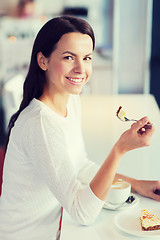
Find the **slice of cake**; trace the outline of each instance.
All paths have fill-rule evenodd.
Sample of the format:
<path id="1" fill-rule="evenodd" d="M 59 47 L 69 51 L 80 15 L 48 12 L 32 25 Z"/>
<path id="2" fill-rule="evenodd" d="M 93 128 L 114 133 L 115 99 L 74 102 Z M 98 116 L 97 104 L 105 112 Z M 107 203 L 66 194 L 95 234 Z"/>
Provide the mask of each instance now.
<path id="1" fill-rule="evenodd" d="M 117 117 L 122 121 L 125 121 L 125 118 L 126 114 L 122 108 L 122 106 L 120 106 L 116 113 Z"/>
<path id="2" fill-rule="evenodd" d="M 148 211 L 144 209 L 142 210 L 141 211 L 141 215 L 140 219 L 141 223 L 141 227 L 143 231 L 158 230 L 160 229 L 160 218 L 159 218 L 153 214 Z"/>

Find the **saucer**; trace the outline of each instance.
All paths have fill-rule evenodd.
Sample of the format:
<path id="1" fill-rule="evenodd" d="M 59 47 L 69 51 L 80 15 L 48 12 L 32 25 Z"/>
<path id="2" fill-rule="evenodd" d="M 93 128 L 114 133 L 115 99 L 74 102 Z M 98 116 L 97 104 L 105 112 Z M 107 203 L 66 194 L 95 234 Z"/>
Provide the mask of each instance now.
<path id="1" fill-rule="evenodd" d="M 103 206 L 104 209 L 115 210 L 122 210 L 135 206 L 139 203 L 139 199 L 136 195 L 132 194 L 129 196 L 132 196 L 136 199 L 131 203 L 124 202 L 123 204 L 116 204 L 118 205 L 112 204 L 106 201 L 104 205 Z"/>

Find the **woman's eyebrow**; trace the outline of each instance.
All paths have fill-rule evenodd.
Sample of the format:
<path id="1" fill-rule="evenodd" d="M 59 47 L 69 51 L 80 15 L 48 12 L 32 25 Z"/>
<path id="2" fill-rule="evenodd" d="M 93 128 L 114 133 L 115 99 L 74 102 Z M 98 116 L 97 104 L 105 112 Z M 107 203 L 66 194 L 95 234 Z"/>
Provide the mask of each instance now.
<path id="1" fill-rule="evenodd" d="M 74 56 L 76 56 L 76 54 L 72 52 L 68 51 L 66 51 L 61 54 L 70 54 Z"/>
<path id="2" fill-rule="evenodd" d="M 74 56 L 76 56 L 78 55 L 74 53 L 69 51 L 66 51 L 61 54 L 70 54 Z M 90 54 L 86 54 L 85 57 L 92 55 L 92 53 L 88 53 Z"/>

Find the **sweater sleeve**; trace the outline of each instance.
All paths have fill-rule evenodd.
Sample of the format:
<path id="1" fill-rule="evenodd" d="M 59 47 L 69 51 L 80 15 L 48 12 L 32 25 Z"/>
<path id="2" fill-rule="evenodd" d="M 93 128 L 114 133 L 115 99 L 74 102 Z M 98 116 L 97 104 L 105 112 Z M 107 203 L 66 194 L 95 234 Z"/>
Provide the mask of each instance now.
<path id="1" fill-rule="evenodd" d="M 53 125 L 52 119 L 48 116 L 44 116 L 38 119 L 38 117 L 28 123 L 27 130 L 27 142 L 26 146 L 28 150 L 29 148 L 28 155 L 29 159 L 31 160 L 37 172 L 44 180 L 50 190 L 54 195 L 60 203 L 76 221 L 83 225 L 88 225 L 92 223 L 96 219 L 100 212 L 104 202 L 97 198 L 91 190 L 89 185 L 82 187 L 81 183 L 78 180 L 72 164 L 68 153 L 64 135 L 60 127 Z"/>

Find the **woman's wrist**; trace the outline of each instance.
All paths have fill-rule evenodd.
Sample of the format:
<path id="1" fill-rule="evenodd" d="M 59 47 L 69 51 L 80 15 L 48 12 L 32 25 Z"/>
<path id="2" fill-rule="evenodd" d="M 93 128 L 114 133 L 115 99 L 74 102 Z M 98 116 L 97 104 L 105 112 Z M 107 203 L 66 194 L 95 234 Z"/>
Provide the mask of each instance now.
<path id="1" fill-rule="evenodd" d="M 118 179 L 123 179 L 125 181 L 129 182 L 131 185 L 131 190 L 135 192 L 138 192 L 136 190 L 139 183 L 138 184 L 139 180 L 138 180 L 134 178 L 133 178 L 123 175 L 117 173 L 115 176 L 115 180 Z"/>
<path id="2" fill-rule="evenodd" d="M 133 178 L 132 177 L 130 181 L 131 185 L 131 190 L 135 192 L 137 192 L 137 190 L 136 190 L 139 183 L 138 182 L 139 180 Z"/>
<path id="3" fill-rule="evenodd" d="M 120 142 L 119 140 L 115 143 L 114 147 L 114 151 L 121 156 L 122 156 L 127 152 Z"/>

